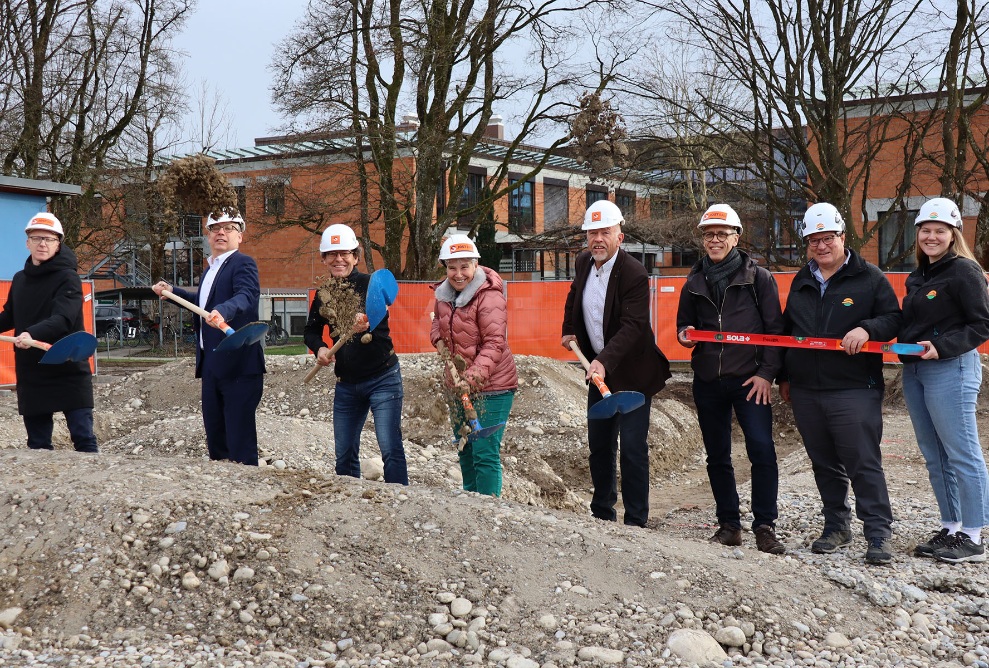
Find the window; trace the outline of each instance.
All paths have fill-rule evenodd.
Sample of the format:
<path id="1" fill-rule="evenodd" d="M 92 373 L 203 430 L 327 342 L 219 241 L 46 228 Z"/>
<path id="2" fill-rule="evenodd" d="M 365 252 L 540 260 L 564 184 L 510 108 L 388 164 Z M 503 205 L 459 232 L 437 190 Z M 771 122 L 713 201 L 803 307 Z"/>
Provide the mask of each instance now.
<path id="1" fill-rule="evenodd" d="M 200 237 L 204 235 L 203 226 L 203 221 L 201 216 L 194 214 L 185 214 L 182 219 L 182 238 L 187 239 L 195 237 Z"/>
<path id="2" fill-rule="evenodd" d="M 544 180 L 543 188 L 544 220 L 544 230 L 558 229 L 569 226 L 569 189 L 565 182 L 561 185 L 548 183 Z"/>
<path id="3" fill-rule="evenodd" d="M 636 197 L 635 192 L 620 190 L 616 192 L 616 199 L 615 203 L 621 211 L 626 221 L 632 221 L 635 217 L 635 209 Z"/>
<path id="4" fill-rule="evenodd" d="M 607 189 L 601 187 L 588 185 L 586 192 L 586 206 L 589 207 L 595 202 L 603 200 L 607 200 Z"/>
<path id="5" fill-rule="evenodd" d="M 472 169 L 467 175 L 465 186 L 460 200 L 459 207 L 461 211 L 467 210 L 482 201 L 486 187 L 486 172 L 482 171 L 475 171 Z M 462 214 L 458 216 L 458 228 L 463 229 L 471 229 L 480 212 L 474 211 L 466 214 Z"/>
<path id="6" fill-rule="evenodd" d="M 519 184 L 519 180 L 509 178 L 509 185 L 519 185 L 509 193 L 508 214 L 509 230 L 516 234 L 533 233 L 535 229 L 534 212 L 534 182 L 526 181 Z"/>
<path id="7" fill-rule="evenodd" d="M 908 211 L 893 211 L 879 212 L 878 216 L 879 220 L 885 219 L 879 230 L 879 264 L 885 271 L 912 271 L 916 266 L 916 258 L 913 251 L 916 239 L 916 227 L 912 224 L 920 210 L 910 210 Z"/>
<path id="8" fill-rule="evenodd" d="M 247 216 L 246 204 L 247 206 L 246 187 L 242 185 L 240 186 L 235 186 L 236 199 L 238 211 L 243 218 Z"/>
<path id="9" fill-rule="evenodd" d="M 264 186 L 264 213 L 270 215 L 280 215 L 284 214 L 285 208 L 285 187 L 284 183 L 270 183 Z"/>

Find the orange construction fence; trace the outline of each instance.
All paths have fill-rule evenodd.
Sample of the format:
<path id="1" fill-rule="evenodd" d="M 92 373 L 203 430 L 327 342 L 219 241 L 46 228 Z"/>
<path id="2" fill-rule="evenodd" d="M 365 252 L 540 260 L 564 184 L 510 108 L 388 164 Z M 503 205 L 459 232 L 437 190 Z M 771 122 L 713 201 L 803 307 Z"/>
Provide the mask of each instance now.
<path id="1" fill-rule="evenodd" d="M 505 281 L 508 306 L 508 343 L 514 354 L 535 355 L 570 361 L 575 359 L 573 354 L 560 346 L 563 312 L 571 281 Z M 389 324 L 396 351 L 400 353 L 430 352 L 434 350 L 429 341 L 430 319 L 435 304 L 430 283 L 400 282 L 398 295 L 394 304 L 389 307 Z M 675 324 L 680 292 L 687 277 L 650 277 L 651 306 L 650 316 L 657 343 L 671 361 L 689 361 L 689 350 L 677 344 Z M 781 303 L 784 307 L 795 272 L 774 273 L 780 293 Z M 906 273 L 888 273 L 887 277 L 901 301 L 905 293 Z M 886 362 L 898 362 L 896 355 L 884 355 Z M 989 353 L 989 343 L 979 347 L 980 352 Z M 310 303 L 316 291 L 310 289 Z"/>
<path id="2" fill-rule="evenodd" d="M 14 357 L 13 344 L 5 342 L 0 342 L 0 385 L 16 385 L 16 378 L 14 368 Z M 95 333 L 93 296 L 94 286 L 91 281 L 82 281 L 84 305 L 83 310 L 85 331 Z M 0 305 L 6 304 L 11 284 L 11 280 L 0 280 Z M 90 358 L 91 370 L 95 371 L 95 358 Z M 0 333 L 0 334 L 13 335 L 12 331 Z"/>

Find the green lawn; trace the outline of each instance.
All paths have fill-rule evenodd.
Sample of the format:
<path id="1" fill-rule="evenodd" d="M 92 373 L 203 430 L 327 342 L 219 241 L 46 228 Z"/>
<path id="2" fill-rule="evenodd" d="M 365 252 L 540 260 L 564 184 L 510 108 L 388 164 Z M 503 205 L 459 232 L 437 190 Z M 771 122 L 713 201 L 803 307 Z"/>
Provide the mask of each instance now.
<path id="1" fill-rule="evenodd" d="M 309 352 L 305 345 L 300 343 L 301 344 L 290 344 L 282 346 L 270 346 L 265 349 L 265 355 L 300 355 Z"/>

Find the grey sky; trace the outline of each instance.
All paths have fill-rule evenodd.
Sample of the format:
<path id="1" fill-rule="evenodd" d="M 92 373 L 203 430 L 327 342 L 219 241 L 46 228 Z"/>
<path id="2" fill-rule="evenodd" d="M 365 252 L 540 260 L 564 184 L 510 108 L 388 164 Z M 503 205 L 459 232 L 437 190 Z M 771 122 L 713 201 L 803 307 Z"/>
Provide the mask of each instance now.
<path id="1" fill-rule="evenodd" d="M 226 100 L 231 121 L 232 133 L 228 148 L 252 145 L 255 137 L 270 135 L 280 120 L 270 101 L 271 74 L 268 70 L 275 44 L 288 35 L 296 21 L 301 17 L 308 0 L 280 0 L 274 3 L 261 0 L 199 0 L 195 13 L 189 18 L 185 31 L 174 41 L 175 48 L 188 54 L 182 64 L 189 86 L 190 97 L 194 97 L 204 80 Z"/>

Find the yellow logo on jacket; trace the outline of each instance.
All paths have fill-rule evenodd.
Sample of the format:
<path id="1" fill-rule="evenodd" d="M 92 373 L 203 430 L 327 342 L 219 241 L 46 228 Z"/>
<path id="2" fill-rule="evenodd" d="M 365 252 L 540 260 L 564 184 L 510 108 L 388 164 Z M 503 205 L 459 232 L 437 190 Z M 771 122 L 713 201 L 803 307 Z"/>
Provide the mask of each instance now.
<path id="1" fill-rule="evenodd" d="M 929 291 L 926 295 L 926 298 L 930 300 L 936 298 L 937 294 L 937 291 L 932 289 L 933 290 Z"/>
<path id="2" fill-rule="evenodd" d="M 842 302 L 842 305 L 846 307 L 853 306 L 854 302 L 850 297 L 846 297 Z"/>

